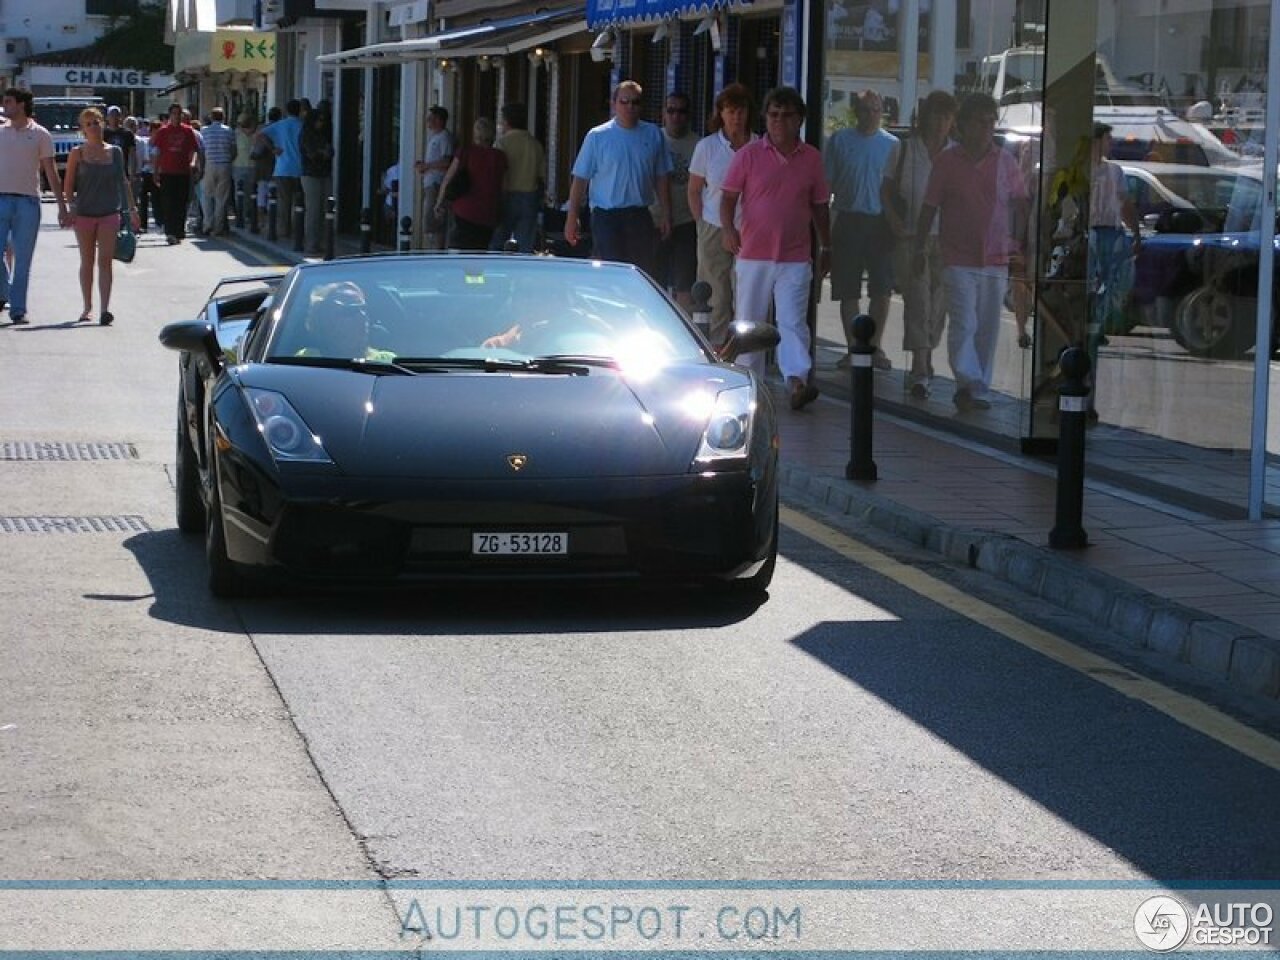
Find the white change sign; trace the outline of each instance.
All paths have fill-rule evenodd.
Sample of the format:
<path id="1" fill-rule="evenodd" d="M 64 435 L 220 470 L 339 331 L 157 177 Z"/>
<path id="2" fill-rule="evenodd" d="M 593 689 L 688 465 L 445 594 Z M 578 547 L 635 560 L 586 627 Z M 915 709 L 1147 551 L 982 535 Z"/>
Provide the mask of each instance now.
<path id="1" fill-rule="evenodd" d="M 32 66 L 25 69 L 26 78 L 31 87 L 58 86 L 71 86 L 104 88 L 163 89 L 172 85 L 174 81 L 172 74 L 161 74 L 137 69 L 94 66 Z"/>

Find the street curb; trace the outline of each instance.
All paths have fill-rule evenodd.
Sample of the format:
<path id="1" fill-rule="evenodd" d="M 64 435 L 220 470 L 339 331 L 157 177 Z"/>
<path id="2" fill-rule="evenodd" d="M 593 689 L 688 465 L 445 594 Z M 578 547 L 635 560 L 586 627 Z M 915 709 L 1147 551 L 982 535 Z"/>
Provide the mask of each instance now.
<path id="1" fill-rule="evenodd" d="M 1107 574 L 1083 566 L 1071 558 L 994 531 L 958 527 L 874 493 L 855 483 L 813 474 L 801 465 L 783 463 L 779 466 L 783 489 L 940 555 L 957 564 L 984 572 L 1119 636 L 1129 648 L 1150 651 L 1190 667 L 1215 682 L 1252 694 L 1280 700 L 1280 640 L 1261 636 L 1246 628 L 1144 591 Z"/>

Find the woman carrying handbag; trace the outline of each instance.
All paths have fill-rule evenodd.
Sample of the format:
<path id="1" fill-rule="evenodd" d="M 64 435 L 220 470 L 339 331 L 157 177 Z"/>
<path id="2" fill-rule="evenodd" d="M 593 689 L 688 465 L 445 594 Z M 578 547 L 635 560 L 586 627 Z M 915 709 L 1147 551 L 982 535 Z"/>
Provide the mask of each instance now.
<path id="1" fill-rule="evenodd" d="M 98 286 L 101 309 L 98 319 L 101 325 L 110 325 L 115 319 L 109 308 L 113 278 L 113 258 L 116 254 L 117 236 L 122 227 L 122 211 L 128 211 L 130 228 L 136 232 L 140 227 L 139 217 L 125 171 L 121 149 L 104 143 L 102 133 L 104 117 L 98 108 L 87 108 L 80 113 L 79 122 L 85 141 L 70 152 L 65 180 L 71 213 L 70 219 L 76 235 L 80 256 L 79 276 L 83 307 L 79 320 L 85 322 L 92 320 L 92 296 L 95 260 L 98 273 Z"/>

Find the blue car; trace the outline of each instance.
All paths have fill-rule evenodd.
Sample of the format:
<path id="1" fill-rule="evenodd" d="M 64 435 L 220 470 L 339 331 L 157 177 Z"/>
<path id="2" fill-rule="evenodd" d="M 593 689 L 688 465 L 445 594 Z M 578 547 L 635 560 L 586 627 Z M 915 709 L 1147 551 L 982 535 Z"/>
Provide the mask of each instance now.
<path id="1" fill-rule="evenodd" d="M 1177 343 L 1194 356 L 1215 359 L 1242 359 L 1255 347 L 1258 276 L 1258 220 L 1261 197 L 1261 168 L 1257 166 L 1211 167 L 1153 163 L 1124 163 L 1127 184 L 1143 222 L 1143 244 L 1136 263 L 1132 304 L 1134 321 L 1166 326 Z M 1272 352 L 1280 344 L 1273 329 Z"/>

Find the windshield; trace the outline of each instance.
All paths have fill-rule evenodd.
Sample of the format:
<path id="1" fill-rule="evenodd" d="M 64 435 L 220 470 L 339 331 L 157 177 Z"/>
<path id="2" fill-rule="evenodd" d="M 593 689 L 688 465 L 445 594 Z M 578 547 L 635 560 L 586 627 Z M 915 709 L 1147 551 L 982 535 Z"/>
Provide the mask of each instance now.
<path id="1" fill-rule="evenodd" d="M 36 102 L 33 106 L 36 121 L 51 132 L 75 132 L 79 130 L 79 115 L 86 107 L 95 105 L 89 102 L 79 103 L 66 103 L 52 104 Z"/>
<path id="2" fill-rule="evenodd" d="M 303 269 L 290 287 L 268 351 L 268 359 L 303 358 L 389 362 L 409 359 L 457 361 L 459 369 L 476 360 L 522 360 L 551 356 L 601 358 L 627 365 L 641 358 L 648 366 L 707 359 L 677 308 L 642 275 L 630 269 L 578 260 L 490 256 L 393 258 L 335 262 L 331 267 Z"/>

